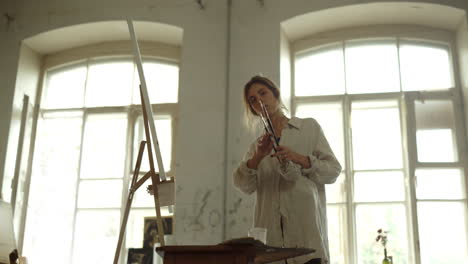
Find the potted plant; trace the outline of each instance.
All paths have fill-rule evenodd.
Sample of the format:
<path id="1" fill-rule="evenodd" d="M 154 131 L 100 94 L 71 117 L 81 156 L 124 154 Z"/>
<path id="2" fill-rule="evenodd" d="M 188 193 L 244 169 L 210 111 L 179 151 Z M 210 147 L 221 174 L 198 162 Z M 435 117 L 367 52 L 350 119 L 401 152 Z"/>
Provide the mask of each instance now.
<path id="1" fill-rule="evenodd" d="M 392 264 L 393 262 L 392 257 L 387 255 L 387 250 L 386 246 L 388 241 L 388 236 L 387 238 L 388 231 L 385 231 L 381 229 L 379 229 L 378 231 L 377 229 L 378 235 L 376 238 L 376 242 L 380 242 L 384 249 L 384 259 L 382 260 L 382 264 Z"/>

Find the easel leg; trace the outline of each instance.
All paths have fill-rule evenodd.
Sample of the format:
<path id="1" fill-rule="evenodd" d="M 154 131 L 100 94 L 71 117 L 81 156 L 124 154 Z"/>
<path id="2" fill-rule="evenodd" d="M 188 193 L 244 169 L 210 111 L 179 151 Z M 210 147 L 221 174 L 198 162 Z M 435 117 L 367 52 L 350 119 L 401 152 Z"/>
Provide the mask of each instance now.
<path id="1" fill-rule="evenodd" d="M 162 219 L 160 208 L 159 198 L 157 186 L 158 182 L 157 179 L 154 178 L 159 177 L 157 174 L 153 174 L 151 178 L 152 178 L 153 193 L 154 193 L 153 197 L 154 197 L 155 208 L 157 217 L 158 235 L 158 240 L 160 244 L 160 246 L 165 246 L 164 232 L 163 228 Z"/>
<path id="2" fill-rule="evenodd" d="M 137 181 L 138 176 L 140 169 L 143 154 L 146 141 L 141 141 L 140 145 L 137 159 L 134 172 L 132 179 L 131 185 L 128 196 L 124 214 L 121 225 L 118 242 L 114 259 L 114 264 L 117 264 L 118 262 L 124 235 L 128 219 L 130 209 L 133 198 L 134 193 L 136 190 L 134 188 Z"/>
<path id="3" fill-rule="evenodd" d="M 160 181 L 159 176 L 155 172 L 152 148 L 151 147 L 151 139 L 149 131 L 148 118 L 146 111 L 143 111 L 143 115 L 145 131 L 145 135 L 147 140 L 147 145 L 151 176 L 153 191 L 153 195 L 155 206 L 156 213 L 157 217 L 158 239 L 161 247 L 165 246 L 164 233 L 160 208 L 159 198 L 158 191 L 157 187 Z M 141 86 L 140 84 L 140 93 L 142 105 L 143 109 L 145 109 L 145 105 Z"/>

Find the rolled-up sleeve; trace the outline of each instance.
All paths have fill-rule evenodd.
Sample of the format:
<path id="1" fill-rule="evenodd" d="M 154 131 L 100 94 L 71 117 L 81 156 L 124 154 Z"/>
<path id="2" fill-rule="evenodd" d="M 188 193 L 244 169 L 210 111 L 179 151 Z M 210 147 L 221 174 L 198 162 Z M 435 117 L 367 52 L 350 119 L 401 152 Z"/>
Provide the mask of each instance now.
<path id="1" fill-rule="evenodd" d="M 251 144 L 248 152 L 245 154 L 243 159 L 235 170 L 233 174 L 233 185 L 244 193 L 249 194 L 253 193 L 257 188 L 257 170 L 253 169 L 247 167 L 247 161 L 252 157 L 253 153 L 253 148 Z"/>
<path id="2" fill-rule="evenodd" d="M 339 162 L 336 158 L 319 124 L 316 122 L 317 128 L 317 143 L 311 153 L 308 154 L 311 163 L 311 167 L 306 169 L 302 168 L 302 174 L 318 183 L 325 184 L 330 184 L 334 183 L 341 172 L 342 168 Z"/>

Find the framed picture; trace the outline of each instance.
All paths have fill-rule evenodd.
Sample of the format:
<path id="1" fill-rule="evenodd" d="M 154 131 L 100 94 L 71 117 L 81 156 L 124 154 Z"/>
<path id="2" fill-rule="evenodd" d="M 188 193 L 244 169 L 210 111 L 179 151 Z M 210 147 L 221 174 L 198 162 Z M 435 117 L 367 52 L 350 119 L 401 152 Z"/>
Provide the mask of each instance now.
<path id="1" fill-rule="evenodd" d="M 158 230 L 157 226 L 156 217 L 145 217 L 144 220 L 144 235 L 143 248 L 153 248 L 154 244 L 158 242 Z M 164 232 L 165 235 L 172 235 L 173 233 L 173 218 L 172 216 L 168 216 L 166 217 L 162 217 L 162 220 Z"/>
<path id="2" fill-rule="evenodd" d="M 128 252 L 127 264 L 152 264 L 153 262 L 153 249 L 151 248 L 130 248 L 129 247 Z"/>

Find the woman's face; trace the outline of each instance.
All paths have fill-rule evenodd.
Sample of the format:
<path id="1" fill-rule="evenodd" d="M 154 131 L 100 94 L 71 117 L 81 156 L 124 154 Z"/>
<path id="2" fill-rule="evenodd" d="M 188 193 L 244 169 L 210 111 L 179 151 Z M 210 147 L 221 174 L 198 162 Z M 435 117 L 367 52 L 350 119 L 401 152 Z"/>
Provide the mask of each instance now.
<path id="1" fill-rule="evenodd" d="M 256 113 L 260 115 L 261 111 L 260 100 L 262 101 L 265 106 L 267 110 L 269 115 L 273 115 L 277 112 L 279 108 L 279 104 L 277 99 L 269 88 L 263 84 L 259 83 L 253 83 L 250 87 L 247 94 L 247 99 L 250 104 Z"/>

